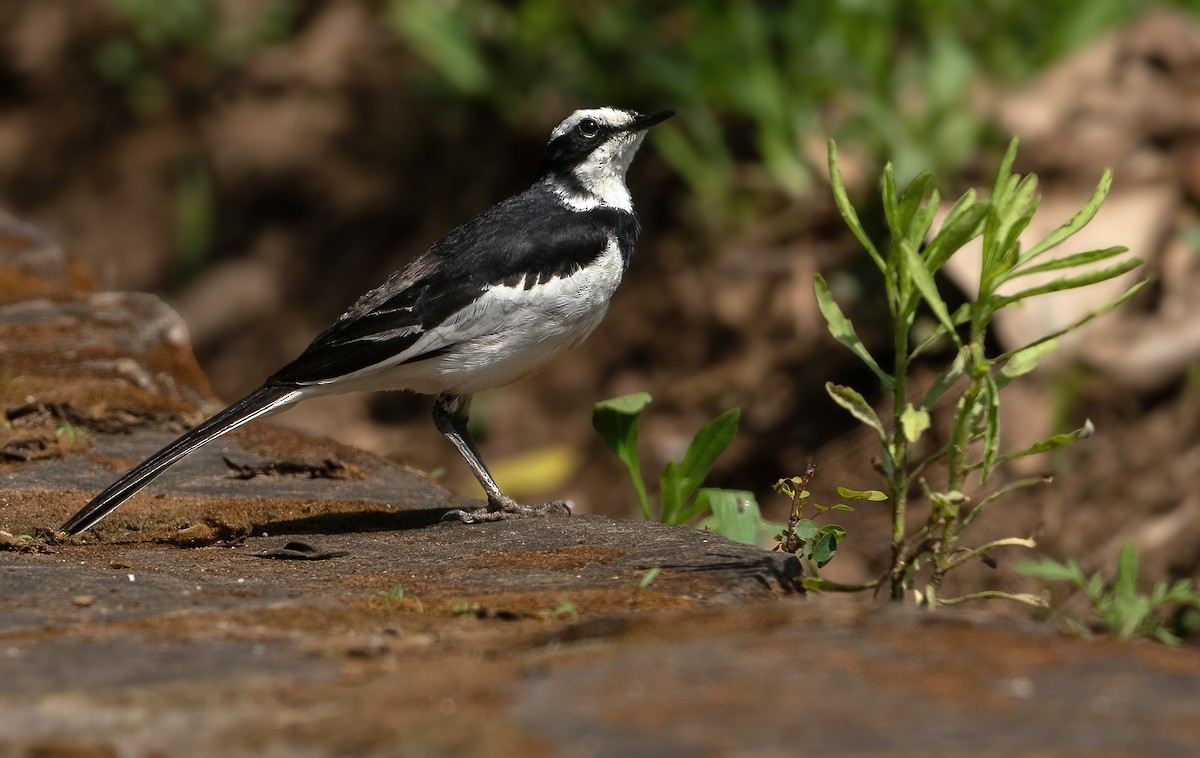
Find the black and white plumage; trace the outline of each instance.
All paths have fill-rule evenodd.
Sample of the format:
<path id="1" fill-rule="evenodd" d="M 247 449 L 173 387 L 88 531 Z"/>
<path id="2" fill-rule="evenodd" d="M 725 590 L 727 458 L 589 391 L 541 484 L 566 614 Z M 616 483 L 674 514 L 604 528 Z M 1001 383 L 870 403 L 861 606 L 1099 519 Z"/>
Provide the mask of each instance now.
<path id="1" fill-rule="evenodd" d="M 90 528 L 169 467 L 208 442 L 248 422 L 280 411 L 306 398 L 358 390 L 408 390 L 436 396 L 434 418 L 438 428 L 458 450 L 488 494 L 488 507 L 472 512 L 452 512 L 465 522 L 569 511 L 561 500 L 534 507 L 519 504 L 501 492 L 483 463 L 466 427 L 471 394 L 536 373 L 557 355 L 581 343 L 600 322 L 632 256 L 639 230 L 624 177 L 647 129 L 672 115 L 669 111 L 650 115 L 612 108 L 576 111 L 553 130 L 537 179 L 528 190 L 497 205 L 449 233 L 379 287 L 365 294 L 316 338 L 298 358 L 278 371 L 260 388 L 193 429 L 128 472 L 92 500 L 60 529 L 69 536 Z"/>

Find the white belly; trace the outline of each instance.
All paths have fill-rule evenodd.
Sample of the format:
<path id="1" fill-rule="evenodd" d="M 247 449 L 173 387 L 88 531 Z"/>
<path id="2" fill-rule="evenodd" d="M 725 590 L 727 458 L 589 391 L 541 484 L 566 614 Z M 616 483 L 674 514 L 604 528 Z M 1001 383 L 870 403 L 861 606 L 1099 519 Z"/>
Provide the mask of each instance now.
<path id="1" fill-rule="evenodd" d="M 582 342 L 602 320 L 610 300 L 620 282 L 625 265 L 615 240 L 611 241 L 597 262 L 571 275 L 525 289 L 524 281 L 512 286 L 493 286 L 479 299 L 427 333 L 405 354 L 416 355 L 446 346 L 446 351 L 437 357 L 389 366 L 385 364 L 364 369 L 327 388 L 334 391 L 362 390 L 410 390 L 427 394 L 469 394 L 503 385 L 539 371 L 556 356 Z"/>

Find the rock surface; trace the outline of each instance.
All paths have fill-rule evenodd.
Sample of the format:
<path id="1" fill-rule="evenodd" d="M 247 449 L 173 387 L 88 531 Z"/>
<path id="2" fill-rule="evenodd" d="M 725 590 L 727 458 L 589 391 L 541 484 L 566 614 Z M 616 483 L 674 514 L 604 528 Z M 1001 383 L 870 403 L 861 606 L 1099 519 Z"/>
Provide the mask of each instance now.
<path id="1" fill-rule="evenodd" d="M 138 296 L 94 295 L 21 261 L 19 268 L 40 284 L 24 302 L 8 289 L 0 315 L 5 424 L 0 472 L 0 673 L 0 755 L 299 755 L 416 753 L 502 755 L 714 754 L 1047 752 L 1125 754 L 1186 753 L 1200 745 L 1200 652 L 1061 637 L 1042 627 L 979 614 L 925 614 L 861 598 L 807 598 L 797 592 L 797 561 L 692 529 L 585 516 L 467 525 L 440 521 L 446 509 L 468 505 L 409 468 L 345 446 L 264 424 L 249 426 L 201 451 L 120 508 L 89 536 L 47 545 L 36 534 L 55 527 L 125 468 L 163 444 L 214 402 L 167 310 Z"/>

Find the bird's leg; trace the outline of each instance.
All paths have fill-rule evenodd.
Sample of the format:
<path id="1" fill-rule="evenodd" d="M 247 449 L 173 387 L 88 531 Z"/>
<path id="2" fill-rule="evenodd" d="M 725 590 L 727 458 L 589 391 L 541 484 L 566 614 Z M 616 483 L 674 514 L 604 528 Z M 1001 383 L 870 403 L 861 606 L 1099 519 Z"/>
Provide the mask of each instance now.
<path id="1" fill-rule="evenodd" d="M 448 512 L 444 518 L 456 518 L 466 523 L 481 521 L 493 521 L 522 516 L 569 515 L 570 509 L 564 501 L 554 501 L 536 506 L 524 505 L 503 494 L 483 462 L 468 429 L 468 415 L 471 395 L 442 394 L 436 399 L 433 414 L 435 424 L 439 430 L 457 449 L 487 494 L 489 506 L 474 511 L 454 510 Z"/>

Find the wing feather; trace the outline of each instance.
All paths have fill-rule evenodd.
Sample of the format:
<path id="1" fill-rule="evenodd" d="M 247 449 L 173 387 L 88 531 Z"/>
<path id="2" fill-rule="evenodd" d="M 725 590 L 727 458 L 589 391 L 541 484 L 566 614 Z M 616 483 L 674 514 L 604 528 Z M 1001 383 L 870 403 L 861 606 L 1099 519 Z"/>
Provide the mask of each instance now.
<path id="1" fill-rule="evenodd" d="M 280 384 L 326 383 L 381 363 L 399 364 L 421 360 L 444 352 L 475 333 L 506 322 L 503 318 L 488 319 L 482 312 L 475 329 L 456 322 L 452 328 L 437 328 L 479 300 L 491 287 L 500 285 L 532 287 L 558 277 L 571 274 L 591 262 L 603 251 L 611 234 L 618 234 L 631 250 L 638 231 L 633 215 L 607 207 L 579 214 L 560 205 L 543 185 L 535 185 L 532 189 L 498 205 L 456 229 L 378 287 L 360 298 L 295 360 L 276 373 L 270 381 Z"/>

